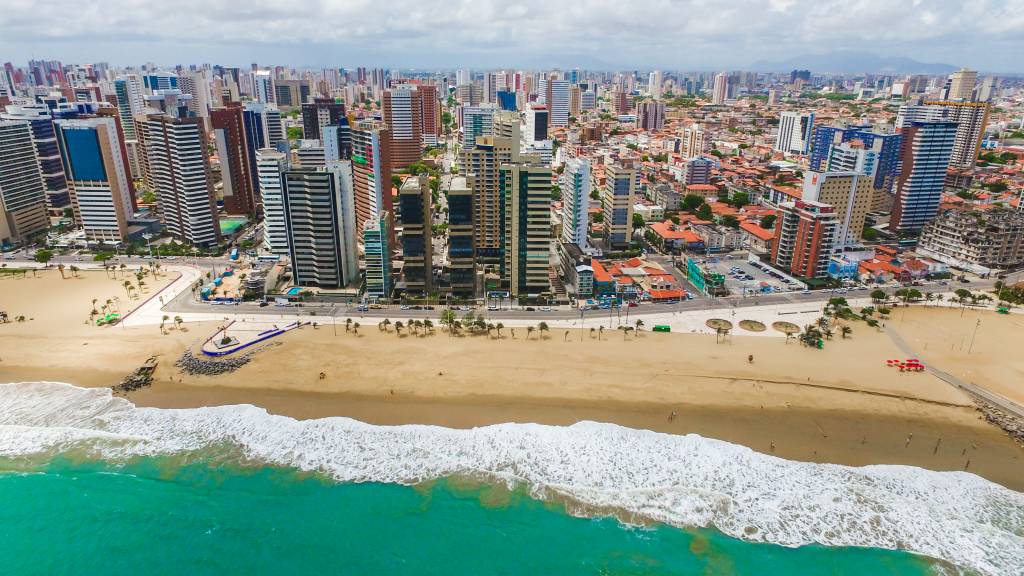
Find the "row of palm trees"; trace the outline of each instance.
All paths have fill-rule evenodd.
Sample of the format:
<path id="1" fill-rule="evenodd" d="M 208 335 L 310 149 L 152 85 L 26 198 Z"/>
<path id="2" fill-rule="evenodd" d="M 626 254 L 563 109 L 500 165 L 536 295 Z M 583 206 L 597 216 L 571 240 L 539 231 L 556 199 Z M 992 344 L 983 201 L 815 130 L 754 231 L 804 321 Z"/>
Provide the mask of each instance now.
<path id="1" fill-rule="evenodd" d="M 166 322 L 171 318 L 167 315 L 163 315 L 161 323 L 159 326 L 160 331 L 162 334 L 166 334 L 165 327 Z M 181 330 L 181 324 L 183 323 L 183 319 L 179 316 L 173 316 L 173 321 L 175 329 Z"/>

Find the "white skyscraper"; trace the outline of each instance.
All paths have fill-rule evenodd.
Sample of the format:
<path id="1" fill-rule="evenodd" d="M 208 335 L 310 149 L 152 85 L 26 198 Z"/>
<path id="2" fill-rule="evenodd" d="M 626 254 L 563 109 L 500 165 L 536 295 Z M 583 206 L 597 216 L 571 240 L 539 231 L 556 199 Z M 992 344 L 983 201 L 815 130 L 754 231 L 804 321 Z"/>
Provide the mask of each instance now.
<path id="1" fill-rule="evenodd" d="M 728 76 L 725 72 L 715 74 L 712 97 L 712 105 L 720 105 L 725 103 L 728 95 Z"/>
<path id="2" fill-rule="evenodd" d="M 573 243 L 582 249 L 587 248 L 588 211 L 591 188 L 590 160 L 585 158 L 571 158 L 565 162 L 565 168 L 561 176 L 562 204 L 562 241 Z"/>
<path id="3" fill-rule="evenodd" d="M 662 96 L 662 91 L 663 79 L 661 71 L 656 70 L 649 73 L 648 88 L 648 92 L 651 97 L 656 100 L 660 100 Z"/>
<path id="4" fill-rule="evenodd" d="M 704 148 L 705 132 L 699 124 L 692 124 L 683 131 L 683 140 L 680 152 L 684 159 L 690 159 L 699 156 L 703 154 Z"/>
<path id="5" fill-rule="evenodd" d="M 274 95 L 273 80 L 269 71 L 259 70 L 253 73 L 253 84 L 256 100 L 262 103 L 269 103 L 275 101 Z"/>
<path id="6" fill-rule="evenodd" d="M 808 153 L 810 143 L 813 130 L 814 112 L 793 112 L 785 111 L 780 114 L 778 133 L 774 149 L 785 154 L 797 154 L 802 155 Z"/>
<path id="7" fill-rule="evenodd" d="M 547 102 L 549 113 L 549 124 L 553 127 L 563 127 L 568 126 L 569 120 L 570 96 L 570 84 L 568 80 L 548 79 L 548 89 L 551 101 Z"/>
<path id="8" fill-rule="evenodd" d="M 274 255 L 283 256 L 288 256 L 288 239 L 284 220 L 282 190 L 282 173 L 289 168 L 288 155 L 271 148 L 264 148 L 256 151 L 257 163 L 258 187 L 264 214 L 263 248 Z"/>
<path id="9" fill-rule="evenodd" d="M 145 121 L 139 123 L 145 133 L 140 136 L 145 141 L 149 180 L 156 195 L 166 230 L 180 241 L 199 246 L 213 246 L 221 240 L 217 219 L 213 186 L 209 179 L 207 164 L 207 142 L 200 118 L 174 118 L 164 115 L 152 114 Z"/>

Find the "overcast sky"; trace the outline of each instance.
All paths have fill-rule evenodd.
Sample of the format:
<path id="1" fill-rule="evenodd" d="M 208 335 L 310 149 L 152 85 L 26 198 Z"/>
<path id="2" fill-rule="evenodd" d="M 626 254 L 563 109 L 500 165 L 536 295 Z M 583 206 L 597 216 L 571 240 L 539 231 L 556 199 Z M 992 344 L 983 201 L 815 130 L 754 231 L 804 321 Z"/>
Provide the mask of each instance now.
<path id="1" fill-rule="evenodd" d="M 158 63 L 282 64 L 299 66 L 476 67 L 505 66 L 537 67 L 578 65 L 585 68 L 657 68 L 683 70 L 740 69 L 758 60 L 783 60 L 793 56 L 842 50 L 855 50 L 992 71 L 1024 71 L 1024 0 L 377 0 L 43 0 L 0 0 L 0 60 L 23 64 L 30 58 L 59 59 L 65 62 Z"/>

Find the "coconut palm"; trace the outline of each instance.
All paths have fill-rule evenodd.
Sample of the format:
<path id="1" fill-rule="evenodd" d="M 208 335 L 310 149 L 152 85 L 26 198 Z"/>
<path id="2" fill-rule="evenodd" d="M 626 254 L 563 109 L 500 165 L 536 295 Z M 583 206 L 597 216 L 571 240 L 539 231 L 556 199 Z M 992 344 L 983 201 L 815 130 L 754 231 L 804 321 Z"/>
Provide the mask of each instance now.
<path id="1" fill-rule="evenodd" d="M 528 336 L 527 339 L 529 340 L 531 336 L 535 329 L 533 326 L 528 326 L 527 329 Z"/>
<path id="2" fill-rule="evenodd" d="M 414 329 L 415 325 L 415 323 L 413 319 L 408 319 L 405 325 L 408 329 L 409 327 L 410 332 L 415 333 Z"/>
<path id="3" fill-rule="evenodd" d="M 598 331 L 598 340 L 600 341 L 602 337 L 604 329 L 605 329 L 603 325 L 600 325 Z"/>
<path id="4" fill-rule="evenodd" d="M 130 296 L 131 294 L 130 290 L 134 288 L 133 286 L 132 286 L 130 281 L 126 280 L 122 284 L 126 291 L 126 293 Z"/>
<path id="5" fill-rule="evenodd" d="M 541 321 L 538 325 L 538 329 L 541 337 L 543 339 L 544 334 L 549 331 L 549 327 L 546 322 Z"/>
<path id="6" fill-rule="evenodd" d="M 596 329 L 592 327 L 590 329 L 590 336 L 593 340 L 596 330 Z"/>
<path id="7" fill-rule="evenodd" d="M 488 337 L 490 337 L 491 333 L 495 328 L 495 325 L 492 323 L 487 323 L 485 328 L 487 333 Z"/>
<path id="8" fill-rule="evenodd" d="M 423 321 L 423 325 L 426 331 L 433 333 L 433 323 L 430 319 L 426 319 Z"/>
<path id="9" fill-rule="evenodd" d="M 852 332 L 852 328 L 848 326 L 843 326 L 840 328 L 841 334 L 843 339 L 846 339 Z"/>
<path id="10" fill-rule="evenodd" d="M 58 266 L 57 267 L 61 275 L 62 279 L 66 279 L 66 277 L 64 273 L 65 267 L 63 264 L 58 264 Z"/>
<path id="11" fill-rule="evenodd" d="M 390 320 L 386 318 L 383 322 L 384 331 L 387 332 L 390 325 L 392 324 Z"/>
<path id="12" fill-rule="evenodd" d="M 179 316 L 176 315 L 173 319 L 173 320 L 175 324 L 176 328 L 180 330 L 181 324 L 183 323 L 183 319 Z"/>
<path id="13" fill-rule="evenodd" d="M 353 331 L 354 334 L 358 335 L 358 329 L 360 326 L 361 325 L 357 322 L 355 322 L 352 327 Z"/>
<path id="14" fill-rule="evenodd" d="M 163 314 L 161 323 L 159 328 L 162 333 L 164 332 L 164 328 L 165 322 L 169 319 L 169 315 L 164 315 Z"/>
<path id="15" fill-rule="evenodd" d="M 403 327 L 403 325 L 402 321 L 396 321 L 394 324 L 396 331 L 396 335 L 401 335 L 401 331 Z"/>
<path id="16" fill-rule="evenodd" d="M 641 319 L 637 319 L 635 322 L 635 329 L 638 334 L 644 325 L 644 323 Z"/>
<path id="17" fill-rule="evenodd" d="M 76 266 L 75 265 L 71 265 L 69 269 L 70 269 L 71 272 L 73 277 L 77 277 L 80 269 Z"/>
<path id="18" fill-rule="evenodd" d="M 501 336 L 501 331 L 504 327 L 503 323 L 499 322 L 495 325 L 495 328 L 499 339 Z"/>
<path id="19" fill-rule="evenodd" d="M 345 324 L 346 330 L 346 332 L 349 332 L 351 328 L 353 322 L 351 318 L 346 318 Z"/>

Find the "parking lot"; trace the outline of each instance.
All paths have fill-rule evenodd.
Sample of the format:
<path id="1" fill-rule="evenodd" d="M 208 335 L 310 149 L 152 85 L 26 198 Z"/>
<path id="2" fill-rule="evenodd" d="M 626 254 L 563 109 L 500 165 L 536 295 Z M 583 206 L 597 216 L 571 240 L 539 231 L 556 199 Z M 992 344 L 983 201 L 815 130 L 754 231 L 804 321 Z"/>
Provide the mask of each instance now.
<path id="1" fill-rule="evenodd" d="M 724 275 L 726 279 L 726 285 L 731 295 L 738 296 L 747 296 L 759 294 L 799 291 L 804 287 L 796 283 L 788 283 L 786 279 L 766 265 L 757 266 L 744 259 L 720 259 L 708 258 L 708 267 L 715 272 Z"/>

